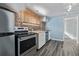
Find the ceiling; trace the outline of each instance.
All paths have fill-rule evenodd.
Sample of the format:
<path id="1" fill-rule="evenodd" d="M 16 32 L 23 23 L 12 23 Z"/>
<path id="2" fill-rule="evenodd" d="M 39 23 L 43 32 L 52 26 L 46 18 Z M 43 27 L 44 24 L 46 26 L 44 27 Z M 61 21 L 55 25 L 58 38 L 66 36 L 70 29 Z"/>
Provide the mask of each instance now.
<path id="1" fill-rule="evenodd" d="M 17 10 L 15 11 L 17 11 L 27 8 L 27 7 L 31 9 L 35 12 L 41 15 L 46 16 L 57 16 L 66 15 L 70 15 L 79 14 L 79 4 L 77 3 L 72 3 L 74 4 L 70 3 L 20 3 L 8 4 L 10 3 L 6 4 L 9 5 L 15 9 Z M 66 11 L 69 9 L 69 5 L 73 6 L 72 7 L 70 11 Z"/>

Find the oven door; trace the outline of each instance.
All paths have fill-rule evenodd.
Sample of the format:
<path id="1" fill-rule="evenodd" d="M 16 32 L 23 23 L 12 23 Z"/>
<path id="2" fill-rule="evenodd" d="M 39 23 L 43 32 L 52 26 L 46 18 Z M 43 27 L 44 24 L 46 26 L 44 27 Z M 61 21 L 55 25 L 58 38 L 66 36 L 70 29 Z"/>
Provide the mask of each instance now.
<path id="1" fill-rule="evenodd" d="M 19 55 L 24 55 L 29 53 L 32 49 L 36 47 L 36 43 L 37 37 L 36 35 L 32 35 L 25 37 L 21 37 L 19 41 L 19 48 L 18 52 L 19 50 Z"/>

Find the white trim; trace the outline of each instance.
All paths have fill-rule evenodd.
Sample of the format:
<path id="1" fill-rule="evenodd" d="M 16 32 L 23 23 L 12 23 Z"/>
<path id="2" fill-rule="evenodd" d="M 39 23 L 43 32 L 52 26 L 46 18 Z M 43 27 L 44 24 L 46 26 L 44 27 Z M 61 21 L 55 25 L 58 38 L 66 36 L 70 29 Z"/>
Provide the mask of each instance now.
<path id="1" fill-rule="evenodd" d="M 64 37 L 65 25 L 65 20 L 64 20 L 63 21 L 63 27 L 64 25 L 63 34 L 63 40 L 64 42 Z M 64 19 L 64 16 L 63 18 Z"/>
<path id="2" fill-rule="evenodd" d="M 61 41 L 65 41 L 63 39 L 61 40 L 62 39 L 57 39 L 54 38 L 50 40 Z"/>
<path id="3" fill-rule="evenodd" d="M 66 31 L 66 20 L 64 20 L 64 32 Z M 63 39 L 64 41 L 65 34 L 65 32 L 64 35 Z"/>
<path id="4" fill-rule="evenodd" d="M 76 40 L 77 38 L 77 43 L 79 43 L 78 40 L 78 15 L 77 17 L 77 32 L 76 30 L 77 35 Z"/>
<path id="5" fill-rule="evenodd" d="M 66 31 L 66 21 L 64 19 L 64 31 Z"/>
<path id="6" fill-rule="evenodd" d="M 64 32 L 68 37 L 72 39 L 76 39 L 76 37 L 74 37 L 70 34 L 68 32 Z"/>

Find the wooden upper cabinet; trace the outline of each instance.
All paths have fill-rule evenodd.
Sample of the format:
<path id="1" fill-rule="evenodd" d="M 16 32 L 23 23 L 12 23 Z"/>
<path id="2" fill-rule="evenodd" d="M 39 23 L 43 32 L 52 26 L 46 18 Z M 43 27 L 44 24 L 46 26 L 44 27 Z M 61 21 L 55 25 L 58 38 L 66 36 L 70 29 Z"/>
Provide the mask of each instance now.
<path id="1" fill-rule="evenodd" d="M 36 24 L 40 24 L 41 18 L 42 17 L 36 14 L 32 11 L 29 9 L 28 9 L 24 11 L 24 15 L 25 19 L 24 17 L 25 21 L 26 22 Z"/>
<path id="2" fill-rule="evenodd" d="M 26 10 L 23 10 L 18 13 L 18 15 L 19 19 L 17 23 L 19 24 L 19 23 L 23 24 L 23 23 L 27 25 L 29 24 L 36 25 L 40 26 L 42 18 L 42 16 L 40 16 L 31 10 L 27 8 Z"/>

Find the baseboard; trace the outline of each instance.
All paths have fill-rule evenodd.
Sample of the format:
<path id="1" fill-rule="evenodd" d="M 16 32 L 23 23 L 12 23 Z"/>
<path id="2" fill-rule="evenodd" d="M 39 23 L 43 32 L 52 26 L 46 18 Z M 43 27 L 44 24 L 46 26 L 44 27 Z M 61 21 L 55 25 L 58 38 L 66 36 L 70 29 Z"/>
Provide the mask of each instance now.
<path id="1" fill-rule="evenodd" d="M 64 39 L 60 40 L 62 39 L 52 39 L 50 40 L 60 41 L 64 41 Z"/>

